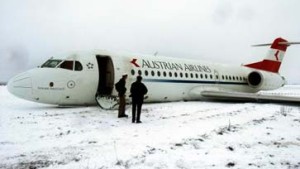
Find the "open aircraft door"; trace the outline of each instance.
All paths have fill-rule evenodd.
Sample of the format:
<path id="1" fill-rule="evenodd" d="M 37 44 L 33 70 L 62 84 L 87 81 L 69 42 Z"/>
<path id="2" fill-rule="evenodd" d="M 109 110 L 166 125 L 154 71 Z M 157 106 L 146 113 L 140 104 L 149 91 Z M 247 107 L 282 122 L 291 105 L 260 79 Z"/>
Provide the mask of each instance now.
<path id="1" fill-rule="evenodd" d="M 98 66 L 99 74 L 99 78 L 98 87 L 96 95 L 96 101 L 99 106 L 104 109 L 112 109 L 116 107 L 117 107 L 118 103 L 117 96 L 112 96 L 114 85 L 114 75 L 115 77 L 114 71 L 114 67 L 113 62 L 110 56 L 96 55 Z"/>

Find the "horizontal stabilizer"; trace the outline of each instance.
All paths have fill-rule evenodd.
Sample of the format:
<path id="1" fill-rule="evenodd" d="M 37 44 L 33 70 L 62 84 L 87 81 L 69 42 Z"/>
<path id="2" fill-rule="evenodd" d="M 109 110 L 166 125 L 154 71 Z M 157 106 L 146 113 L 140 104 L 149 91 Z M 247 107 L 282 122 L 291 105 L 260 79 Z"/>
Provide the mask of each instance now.
<path id="1" fill-rule="evenodd" d="M 280 42 L 277 44 L 282 45 L 287 45 L 288 46 L 293 45 L 300 44 L 300 42 Z M 252 45 L 252 47 L 268 46 L 270 46 L 274 43 L 267 43 L 265 44 L 260 44 Z"/>

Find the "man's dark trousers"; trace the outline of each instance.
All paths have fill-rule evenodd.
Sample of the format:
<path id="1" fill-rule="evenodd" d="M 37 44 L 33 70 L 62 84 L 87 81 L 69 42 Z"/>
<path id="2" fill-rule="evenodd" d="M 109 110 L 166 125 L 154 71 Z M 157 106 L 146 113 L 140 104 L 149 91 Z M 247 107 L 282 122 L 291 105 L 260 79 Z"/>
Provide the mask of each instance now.
<path id="1" fill-rule="evenodd" d="M 137 109 L 137 121 L 136 122 L 140 122 L 140 118 L 141 112 L 142 103 L 138 103 L 134 102 L 132 104 L 132 122 L 135 122 L 136 113 L 136 107 Z"/>

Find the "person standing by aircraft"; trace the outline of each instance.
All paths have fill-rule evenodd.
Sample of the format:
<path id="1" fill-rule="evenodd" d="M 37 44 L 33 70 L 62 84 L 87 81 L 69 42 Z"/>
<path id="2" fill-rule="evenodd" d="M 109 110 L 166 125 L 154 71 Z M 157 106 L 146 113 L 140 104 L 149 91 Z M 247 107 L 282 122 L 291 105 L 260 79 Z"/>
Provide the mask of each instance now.
<path id="1" fill-rule="evenodd" d="M 127 74 L 123 74 L 122 78 L 115 84 L 116 89 L 118 93 L 119 99 L 119 103 L 118 118 L 127 117 L 129 116 L 125 114 L 125 110 L 126 102 L 125 98 L 126 94 L 125 96 L 126 90 L 127 90 L 125 86 L 126 86 L 126 80 L 128 75 Z"/>
<path id="2" fill-rule="evenodd" d="M 148 91 L 147 87 L 140 81 L 142 81 L 142 77 L 141 76 L 137 76 L 137 80 L 136 81 L 132 83 L 130 91 L 131 92 L 132 102 L 132 123 L 141 123 L 140 118 L 142 105 L 144 100 L 144 96 Z M 136 108 L 137 110 L 137 119 L 135 119 L 136 115 Z"/>

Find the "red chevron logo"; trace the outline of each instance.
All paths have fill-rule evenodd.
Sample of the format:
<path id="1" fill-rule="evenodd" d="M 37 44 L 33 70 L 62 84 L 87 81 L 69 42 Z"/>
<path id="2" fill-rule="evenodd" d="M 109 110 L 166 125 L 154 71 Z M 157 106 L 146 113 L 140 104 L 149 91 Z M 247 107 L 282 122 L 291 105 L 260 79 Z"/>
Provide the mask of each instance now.
<path id="1" fill-rule="evenodd" d="M 141 67 L 136 63 L 137 59 L 131 59 L 133 60 L 129 62 L 131 63 L 136 67 Z"/>
<path id="2" fill-rule="evenodd" d="M 277 50 L 277 51 L 274 55 L 277 61 L 279 61 L 278 54 L 279 54 L 279 50 Z"/>

